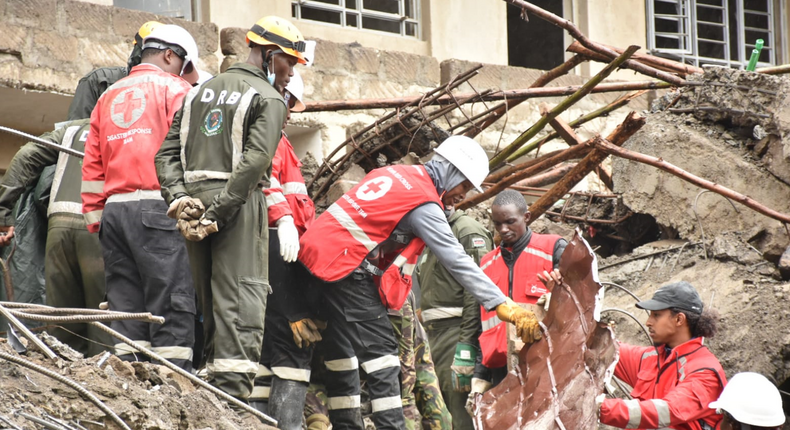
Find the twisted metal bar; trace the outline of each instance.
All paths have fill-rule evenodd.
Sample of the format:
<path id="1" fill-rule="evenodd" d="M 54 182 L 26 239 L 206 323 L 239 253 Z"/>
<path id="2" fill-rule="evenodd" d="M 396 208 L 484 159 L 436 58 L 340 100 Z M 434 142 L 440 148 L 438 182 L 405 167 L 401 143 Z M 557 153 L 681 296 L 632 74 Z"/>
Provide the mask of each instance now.
<path id="1" fill-rule="evenodd" d="M 608 308 L 606 309 L 602 309 L 601 312 L 617 312 L 626 315 L 638 324 L 648 339 L 648 343 L 652 344 L 652 339 L 646 326 L 638 319 L 632 314 L 624 310 L 617 308 Z"/>
<path id="2" fill-rule="evenodd" d="M 8 311 L 13 315 L 21 319 L 36 321 L 55 323 L 82 323 L 96 321 L 101 322 L 127 320 L 137 320 L 151 323 L 162 324 L 166 321 L 164 317 L 154 316 L 150 313 L 128 313 L 106 314 L 84 315 L 51 316 L 45 315 L 32 314 L 20 311 Z"/>
<path id="3" fill-rule="evenodd" d="M 116 414 L 99 399 L 82 386 L 76 382 L 41 366 L 23 359 L 19 357 L 0 351 L 0 358 L 4 359 L 42 374 L 54 379 L 68 386 L 76 391 L 93 403 L 106 414 L 121 428 L 127 430 L 131 430 L 131 428 Z"/>
<path id="4" fill-rule="evenodd" d="M 267 415 L 229 395 L 223 391 L 209 384 L 177 366 L 150 350 L 133 342 L 131 339 L 99 322 L 90 322 L 89 324 L 93 325 L 125 343 L 135 349 L 152 358 L 171 370 L 188 379 L 192 382 L 206 389 L 214 394 L 230 403 L 277 427 L 277 421 Z"/>
<path id="5" fill-rule="evenodd" d="M 54 359 L 58 356 L 49 348 L 22 323 L 8 310 L 4 306 L 0 305 L 0 312 L 12 325 L 18 329 L 50 359 Z"/>

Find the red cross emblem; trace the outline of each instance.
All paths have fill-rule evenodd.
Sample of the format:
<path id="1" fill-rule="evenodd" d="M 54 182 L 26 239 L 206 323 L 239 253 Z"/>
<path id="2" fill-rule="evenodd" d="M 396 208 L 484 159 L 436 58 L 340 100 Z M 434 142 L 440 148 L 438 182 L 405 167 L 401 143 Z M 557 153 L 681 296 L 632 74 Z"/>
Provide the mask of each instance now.
<path id="1" fill-rule="evenodd" d="M 357 198 L 364 201 L 369 201 L 377 199 L 386 194 L 392 188 L 392 179 L 385 176 L 370 179 L 359 187 L 356 193 Z"/>
<path id="2" fill-rule="evenodd" d="M 128 128 L 141 117 L 145 109 L 146 103 L 146 99 L 144 91 L 139 88 L 133 87 L 125 90 L 116 95 L 111 104 L 111 120 L 119 127 L 124 128 Z"/>

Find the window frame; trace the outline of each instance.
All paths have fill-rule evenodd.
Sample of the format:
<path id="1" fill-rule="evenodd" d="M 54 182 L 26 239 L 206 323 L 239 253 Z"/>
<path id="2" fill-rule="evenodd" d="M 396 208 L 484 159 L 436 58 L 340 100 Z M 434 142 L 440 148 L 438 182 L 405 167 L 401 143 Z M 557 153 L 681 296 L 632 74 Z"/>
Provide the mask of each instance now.
<path id="1" fill-rule="evenodd" d="M 291 0 L 292 17 L 298 20 L 304 20 L 316 23 L 344 28 L 402 37 L 422 40 L 422 33 L 421 0 L 389 0 L 398 2 L 398 14 L 385 12 L 364 8 L 364 0 L 355 0 L 357 6 L 353 8 L 346 6 L 346 0 L 338 0 L 338 4 L 331 4 L 313 0 Z M 314 9 L 340 13 L 340 24 L 331 22 L 302 18 L 302 6 Z M 399 23 L 399 33 L 362 27 L 363 18 L 370 18 Z M 406 2 L 411 2 L 413 10 L 413 18 L 406 16 Z M 356 25 L 350 25 L 347 21 L 347 14 L 356 15 Z M 407 28 L 410 24 L 415 26 L 414 35 L 407 34 Z"/>

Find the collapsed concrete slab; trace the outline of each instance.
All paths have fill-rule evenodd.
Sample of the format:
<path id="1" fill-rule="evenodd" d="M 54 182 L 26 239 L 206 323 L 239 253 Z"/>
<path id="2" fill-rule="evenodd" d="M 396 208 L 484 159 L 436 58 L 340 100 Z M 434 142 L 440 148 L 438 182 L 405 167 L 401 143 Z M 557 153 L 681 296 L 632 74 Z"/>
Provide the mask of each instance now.
<path id="1" fill-rule="evenodd" d="M 598 323 L 603 298 L 602 289 L 598 281 L 597 263 L 592 250 L 577 232 L 563 254 L 560 267 L 564 282 L 553 290 L 550 308 L 543 322 L 543 339 L 521 350 L 519 365 L 500 384 L 483 395 L 477 406 L 475 420 L 477 429 L 519 429 L 524 428 L 547 429 L 594 429 L 597 425 L 595 397 L 603 392 L 605 382 L 611 377 L 618 352 L 613 333 L 607 326 Z"/>

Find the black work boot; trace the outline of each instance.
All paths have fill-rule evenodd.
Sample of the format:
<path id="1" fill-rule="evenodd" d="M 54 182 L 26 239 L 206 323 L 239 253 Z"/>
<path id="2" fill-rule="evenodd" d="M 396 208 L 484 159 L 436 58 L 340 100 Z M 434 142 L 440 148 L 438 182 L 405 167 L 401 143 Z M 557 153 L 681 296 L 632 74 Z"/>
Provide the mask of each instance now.
<path id="1" fill-rule="evenodd" d="M 282 430 L 302 430 L 303 414 L 305 399 L 309 383 L 284 379 L 274 376 L 272 380 L 272 385 L 269 400 L 269 410 L 271 417 L 278 421 L 278 428 Z"/>
<path id="2" fill-rule="evenodd" d="M 365 429 L 360 408 L 349 408 L 347 409 L 339 409 L 329 410 L 329 417 L 333 427 L 337 429 Z"/>

